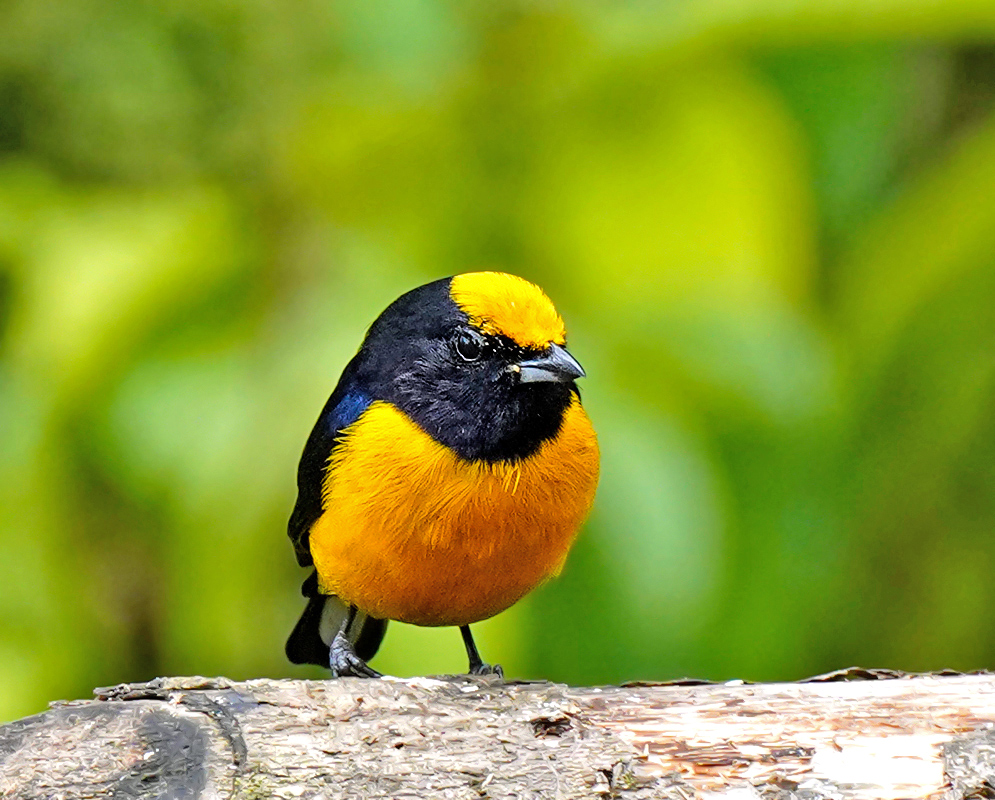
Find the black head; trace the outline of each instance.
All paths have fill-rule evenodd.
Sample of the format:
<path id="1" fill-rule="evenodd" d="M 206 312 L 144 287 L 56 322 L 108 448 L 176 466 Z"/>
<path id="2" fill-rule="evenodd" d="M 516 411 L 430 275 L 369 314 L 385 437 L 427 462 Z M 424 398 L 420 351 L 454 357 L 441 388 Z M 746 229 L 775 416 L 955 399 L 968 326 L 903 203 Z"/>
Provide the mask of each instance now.
<path id="1" fill-rule="evenodd" d="M 373 398 L 393 403 L 431 436 L 467 460 L 497 461 L 525 458 L 557 433 L 576 389 L 574 379 L 585 376 L 583 370 L 566 350 L 564 324 L 543 291 L 523 279 L 501 273 L 471 273 L 429 283 L 405 294 L 388 307 L 372 325 L 350 371 Z"/>

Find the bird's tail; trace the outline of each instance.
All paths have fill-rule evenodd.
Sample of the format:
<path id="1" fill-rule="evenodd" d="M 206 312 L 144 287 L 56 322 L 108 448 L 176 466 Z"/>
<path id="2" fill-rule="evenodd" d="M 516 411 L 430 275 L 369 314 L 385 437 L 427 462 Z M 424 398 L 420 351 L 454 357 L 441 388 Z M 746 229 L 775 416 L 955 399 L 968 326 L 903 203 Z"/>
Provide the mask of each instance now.
<path id="1" fill-rule="evenodd" d="M 317 576 L 314 571 L 305 581 L 302 587 L 302 594 L 308 598 L 308 604 L 287 641 L 285 651 L 289 660 L 296 664 L 310 663 L 325 667 L 329 667 L 329 648 L 333 638 L 340 628 L 348 612 L 348 606 L 335 596 L 322 594 L 318 591 Z M 358 656 L 365 661 L 370 660 L 377 651 L 386 631 L 387 621 L 370 617 L 359 610 L 349 632 L 349 637 Z"/>

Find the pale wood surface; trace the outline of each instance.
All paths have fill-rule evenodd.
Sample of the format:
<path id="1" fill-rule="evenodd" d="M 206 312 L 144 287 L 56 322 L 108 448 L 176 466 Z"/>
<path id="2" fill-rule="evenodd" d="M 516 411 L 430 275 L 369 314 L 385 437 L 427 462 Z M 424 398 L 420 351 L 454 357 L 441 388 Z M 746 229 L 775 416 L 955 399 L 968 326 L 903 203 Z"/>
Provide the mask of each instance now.
<path id="1" fill-rule="evenodd" d="M 995 677 L 988 675 L 947 675 L 785 684 L 661 685 L 579 688 L 547 683 L 502 683 L 494 679 L 444 679 L 232 682 L 224 679 L 173 678 L 100 690 L 96 700 L 59 704 L 42 714 L 0 727 L 0 795 L 4 798 L 298 798 L 683 798 L 800 798 L 940 798 L 944 800 L 995 797 Z M 853 671 L 847 677 L 875 674 Z"/>

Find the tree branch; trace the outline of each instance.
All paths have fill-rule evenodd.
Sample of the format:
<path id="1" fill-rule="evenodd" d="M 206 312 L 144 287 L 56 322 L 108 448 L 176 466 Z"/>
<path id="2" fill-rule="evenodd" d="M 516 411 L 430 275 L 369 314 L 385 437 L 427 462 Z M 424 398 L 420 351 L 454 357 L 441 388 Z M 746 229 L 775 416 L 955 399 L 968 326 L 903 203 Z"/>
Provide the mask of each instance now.
<path id="1" fill-rule="evenodd" d="M 799 684 L 646 685 L 594 688 L 462 678 L 361 681 L 229 681 L 225 679 L 171 678 L 98 690 L 96 700 L 57 704 L 45 713 L 0 727 L 0 797 L 28 800 L 35 798 L 420 798 L 474 800 L 485 798 L 762 798 L 963 799 L 995 796 L 995 678 L 990 675 L 896 676 L 892 673 L 851 670 Z"/>

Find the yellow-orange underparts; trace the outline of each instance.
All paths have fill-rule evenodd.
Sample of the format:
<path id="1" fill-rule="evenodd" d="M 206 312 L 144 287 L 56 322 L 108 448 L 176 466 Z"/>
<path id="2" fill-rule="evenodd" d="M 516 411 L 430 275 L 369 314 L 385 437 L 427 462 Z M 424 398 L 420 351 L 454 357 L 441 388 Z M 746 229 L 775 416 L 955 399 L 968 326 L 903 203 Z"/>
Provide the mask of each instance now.
<path id="1" fill-rule="evenodd" d="M 324 512 L 310 531 L 310 547 L 322 589 L 376 617 L 429 626 L 469 624 L 490 617 L 507 608 L 548 577 L 557 575 L 593 499 L 598 475 L 598 451 L 595 432 L 576 397 L 564 414 L 561 431 L 526 459 L 491 463 L 466 461 L 430 437 L 396 407 L 375 401 L 345 433 L 343 442 L 333 451 L 324 486 Z"/>

